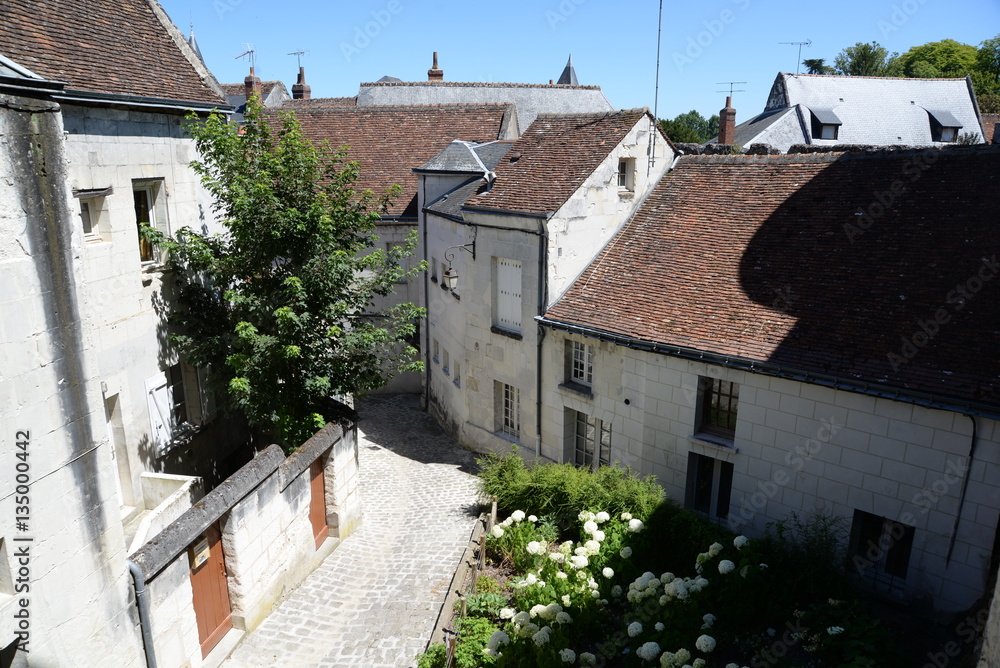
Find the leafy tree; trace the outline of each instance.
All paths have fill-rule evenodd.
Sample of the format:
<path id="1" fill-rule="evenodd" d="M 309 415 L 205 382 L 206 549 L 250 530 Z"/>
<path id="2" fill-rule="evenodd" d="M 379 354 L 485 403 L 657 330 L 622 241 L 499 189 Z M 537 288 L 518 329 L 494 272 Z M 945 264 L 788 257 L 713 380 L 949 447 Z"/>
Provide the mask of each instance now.
<path id="1" fill-rule="evenodd" d="M 896 67 L 897 54 L 890 55 L 886 49 L 874 41 L 869 44 L 858 42 L 854 46 L 845 48 L 835 59 L 835 69 L 838 74 L 856 76 L 888 76 Z"/>
<path id="2" fill-rule="evenodd" d="M 375 390 L 396 372 L 422 368 L 405 338 L 412 335 L 423 311 L 408 302 L 377 314 L 369 312 L 375 297 L 390 294 L 396 281 L 424 269 L 402 270 L 401 261 L 416 245 L 415 232 L 407 244 L 384 251 L 378 248 L 375 223 L 390 197 L 352 189 L 360 171 L 356 163 L 346 161 L 346 151 L 310 144 L 292 114 L 265 118 L 258 96 L 251 96 L 241 130 L 214 114 L 203 122 L 190 115 L 189 131 L 201 157 L 192 164 L 213 198 L 215 210 L 228 229 L 224 235 L 202 236 L 186 228 L 165 243 L 179 291 L 169 317 L 178 330 L 169 339 L 191 363 L 208 368 L 210 381 L 230 408 L 240 409 L 256 427 L 274 430 L 287 446 L 295 447 L 332 417 L 326 410 L 330 396 Z"/>
<path id="3" fill-rule="evenodd" d="M 707 119 L 695 110 L 677 115 L 674 119 L 660 119 L 660 126 L 672 141 L 682 143 L 702 143 L 717 135 L 719 127 L 719 115 L 713 115 Z"/>
<path id="4" fill-rule="evenodd" d="M 904 76 L 924 78 L 959 78 L 964 77 L 976 69 L 978 52 L 976 47 L 948 39 L 913 47 L 898 57 L 897 64 Z"/>
<path id="5" fill-rule="evenodd" d="M 807 74 L 822 75 L 836 74 L 836 70 L 832 67 L 825 64 L 825 59 L 806 59 L 801 62 L 807 69 Z"/>
<path id="6" fill-rule="evenodd" d="M 973 80 L 976 85 L 976 94 L 1000 94 L 1000 33 L 996 36 L 981 43 L 977 51 L 976 60 L 976 69 L 973 75 Z"/>

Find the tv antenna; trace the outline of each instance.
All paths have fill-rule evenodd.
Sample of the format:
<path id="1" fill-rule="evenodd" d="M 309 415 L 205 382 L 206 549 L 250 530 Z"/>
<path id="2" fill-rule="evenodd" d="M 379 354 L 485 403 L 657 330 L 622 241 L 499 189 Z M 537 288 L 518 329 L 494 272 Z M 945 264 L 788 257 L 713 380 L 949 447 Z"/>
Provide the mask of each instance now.
<path id="1" fill-rule="evenodd" d="M 731 98 L 734 92 L 745 92 L 745 89 L 734 89 L 734 86 L 737 85 L 746 84 L 746 81 L 741 81 L 737 82 L 717 82 L 717 85 L 728 85 L 729 87 L 728 93 Z M 715 92 L 721 93 L 728 92 L 724 90 L 717 91 Z"/>
<path id="2" fill-rule="evenodd" d="M 301 68 L 301 57 L 309 55 L 309 52 L 304 50 L 298 50 L 300 51 L 291 52 L 286 55 L 293 55 L 297 57 L 297 66 Z"/>
<path id="3" fill-rule="evenodd" d="M 781 42 L 778 44 L 789 45 L 798 45 L 798 56 L 797 61 L 796 74 L 799 74 L 799 67 L 801 63 L 801 52 L 802 46 L 811 46 L 812 42 L 811 40 L 796 42 Z"/>
<path id="4" fill-rule="evenodd" d="M 246 50 L 242 53 L 235 57 L 235 59 L 242 59 L 248 57 L 251 65 L 251 69 L 255 67 L 255 50 L 253 44 L 249 43 L 243 43 Z"/>

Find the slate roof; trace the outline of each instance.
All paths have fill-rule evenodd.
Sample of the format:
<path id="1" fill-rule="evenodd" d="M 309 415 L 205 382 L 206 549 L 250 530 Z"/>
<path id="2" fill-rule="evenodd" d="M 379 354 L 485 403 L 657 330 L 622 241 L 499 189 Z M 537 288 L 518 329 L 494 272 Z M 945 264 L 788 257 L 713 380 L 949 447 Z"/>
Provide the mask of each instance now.
<path id="1" fill-rule="evenodd" d="M 641 208 L 545 317 L 555 322 L 585 327 L 618 336 L 773 364 L 807 373 L 827 374 L 872 387 L 932 393 L 1000 408 L 1000 236 L 996 232 L 996 204 L 987 194 L 1000 188 L 1000 147 L 934 149 L 869 155 L 685 156 L 657 186 Z"/>
<path id="2" fill-rule="evenodd" d="M 496 181 L 490 191 L 470 199 L 466 206 L 475 209 L 512 211 L 541 215 L 558 210 L 644 115 L 649 115 L 648 109 L 634 109 L 608 113 L 556 115 L 540 115 L 515 143 L 496 169 Z"/>
<path id="3" fill-rule="evenodd" d="M 244 82 L 238 83 L 230 83 L 220 84 L 226 96 L 229 97 L 236 96 L 243 97 L 243 102 L 245 102 L 245 94 L 246 90 Z M 262 97 L 266 98 L 273 91 L 276 86 L 285 86 L 280 80 L 273 80 L 271 81 L 261 81 L 261 91 Z"/>
<path id="4" fill-rule="evenodd" d="M 964 79 L 925 79 L 779 73 L 772 87 L 764 113 L 736 126 L 736 143 L 745 147 L 757 142 L 768 143 L 782 151 L 797 143 L 924 146 L 941 145 L 933 141 L 929 113 L 955 117 L 961 126 L 960 131 L 983 135 L 968 81 Z M 812 114 L 827 114 L 831 112 L 842 122 L 836 141 L 812 138 Z M 798 119 L 789 114 L 769 116 L 773 112 L 796 109 Z"/>
<path id="5" fill-rule="evenodd" d="M 198 60 L 185 39 L 156 2 L 144 0 L 5 0 L 0 5 L 0 52 L 42 77 L 50 80 L 65 82 L 67 90 L 179 100 L 210 105 L 220 105 L 224 103 L 214 79 Z"/>
<path id="6" fill-rule="evenodd" d="M 396 107 L 334 107 L 315 109 L 294 109 L 306 137 L 317 143 L 328 139 L 334 147 L 349 145 L 348 158 L 360 164 L 360 179 L 356 187 L 370 189 L 377 194 L 384 193 L 392 184 L 400 184 L 403 193 L 395 199 L 386 217 L 415 219 L 417 214 L 417 196 L 418 178 L 411 170 L 431 159 L 456 139 L 478 142 L 489 142 L 497 139 L 506 117 L 514 112 L 510 105 L 427 105 Z M 274 116 L 286 108 L 267 109 L 265 113 Z"/>
<path id="7" fill-rule="evenodd" d="M 282 106 L 286 108 L 298 109 L 301 108 L 305 109 L 339 107 L 352 107 L 357 106 L 357 99 L 355 95 L 351 97 L 332 97 L 324 98 L 290 99 L 283 102 Z"/>
<path id="8" fill-rule="evenodd" d="M 497 141 L 485 144 L 474 145 L 457 141 L 415 171 L 422 172 L 436 172 L 469 173 L 474 175 L 461 185 L 426 206 L 424 210 L 457 220 L 463 219 L 461 210 L 468 199 L 475 194 L 483 192 L 489 187 L 482 170 L 493 171 L 499 163 L 510 150 L 514 142 L 509 141 Z M 470 152 L 475 152 L 476 156 L 471 156 Z"/>

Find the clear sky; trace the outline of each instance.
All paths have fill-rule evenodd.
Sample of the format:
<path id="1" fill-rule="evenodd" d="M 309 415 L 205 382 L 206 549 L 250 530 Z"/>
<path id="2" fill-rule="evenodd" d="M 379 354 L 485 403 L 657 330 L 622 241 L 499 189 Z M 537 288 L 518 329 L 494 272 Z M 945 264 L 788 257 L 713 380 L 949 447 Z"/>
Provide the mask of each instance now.
<path id="1" fill-rule="evenodd" d="M 257 73 L 264 80 L 281 79 L 289 89 L 296 79 L 297 59 L 288 52 L 307 51 L 302 60 L 314 98 L 357 95 L 359 84 L 390 75 L 406 81 L 426 80 L 432 52 L 437 51 L 445 80 L 540 83 L 558 78 L 571 53 L 580 84 L 598 85 L 615 108 L 654 107 L 658 0 L 508 0 L 500 2 L 449 2 L 438 0 L 326 0 L 159 0 L 186 35 L 193 21 L 195 35 L 209 68 L 222 83 L 242 82 L 250 63 L 235 58 L 250 42 L 255 49 Z M 707 117 L 723 107 L 728 86 L 718 82 L 739 81 L 734 99 L 738 123 L 761 110 L 778 71 L 795 71 L 799 46 L 779 43 L 812 41 L 802 48 L 802 58 L 825 58 L 829 65 L 844 47 L 875 40 L 891 51 L 903 52 L 916 45 L 948 38 L 974 45 L 1000 34 L 1000 0 L 841 0 L 826 3 L 783 0 L 709 0 L 681 2 L 664 1 L 660 58 L 659 117 L 671 117 L 694 108 Z"/>

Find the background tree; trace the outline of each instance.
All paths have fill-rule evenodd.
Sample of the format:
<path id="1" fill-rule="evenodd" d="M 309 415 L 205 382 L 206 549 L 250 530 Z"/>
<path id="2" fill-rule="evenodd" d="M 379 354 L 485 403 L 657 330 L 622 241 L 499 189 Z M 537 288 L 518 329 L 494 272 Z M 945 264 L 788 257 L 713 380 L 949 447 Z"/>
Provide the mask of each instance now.
<path id="1" fill-rule="evenodd" d="M 983 41 L 977 50 L 975 71 L 973 75 L 973 80 L 976 86 L 977 95 L 982 94 L 1000 94 L 1000 33 L 996 37 Z"/>
<path id="2" fill-rule="evenodd" d="M 407 244 L 384 251 L 378 248 L 374 225 L 390 196 L 354 191 L 359 166 L 326 145 L 316 147 L 304 138 L 293 114 L 282 115 L 273 135 L 256 96 L 251 96 L 241 131 L 216 114 L 201 122 L 192 116 L 189 128 L 201 158 L 192 164 L 213 197 L 215 210 L 228 229 L 224 235 L 207 237 L 186 228 L 166 242 L 179 293 L 169 316 L 179 330 L 169 338 L 189 362 L 207 368 L 212 383 L 229 407 L 239 408 L 257 428 L 274 429 L 287 446 L 296 447 L 331 417 L 328 399 L 339 394 L 363 393 L 381 386 L 396 372 L 421 369 L 413 348 L 402 342 L 413 333 L 423 310 L 406 303 L 376 314 L 370 312 L 375 297 L 390 294 L 396 281 L 424 269 L 402 270 L 401 261 L 416 246 L 415 232 Z"/>
<path id="3" fill-rule="evenodd" d="M 845 48 L 835 59 L 835 69 L 838 74 L 857 76 L 887 76 L 895 69 L 897 54 L 890 55 L 886 49 L 874 41 L 870 43 L 857 43 L 853 46 Z"/>
<path id="4" fill-rule="evenodd" d="M 898 57 L 897 64 L 903 76 L 923 78 L 962 78 L 976 69 L 978 52 L 976 47 L 958 42 L 950 38 L 913 47 Z"/>
<path id="5" fill-rule="evenodd" d="M 674 119 L 660 119 L 660 126 L 672 141 L 680 143 L 702 143 L 717 135 L 719 127 L 719 115 L 713 115 L 707 119 L 695 110 L 677 115 Z"/>
<path id="6" fill-rule="evenodd" d="M 817 75 L 826 75 L 835 74 L 836 70 L 832 67 L 825 64 L 825 59 L 819 58 L 821 59 L 806 59 L 801 62 L 807 69 L 807 73 Z"/>

